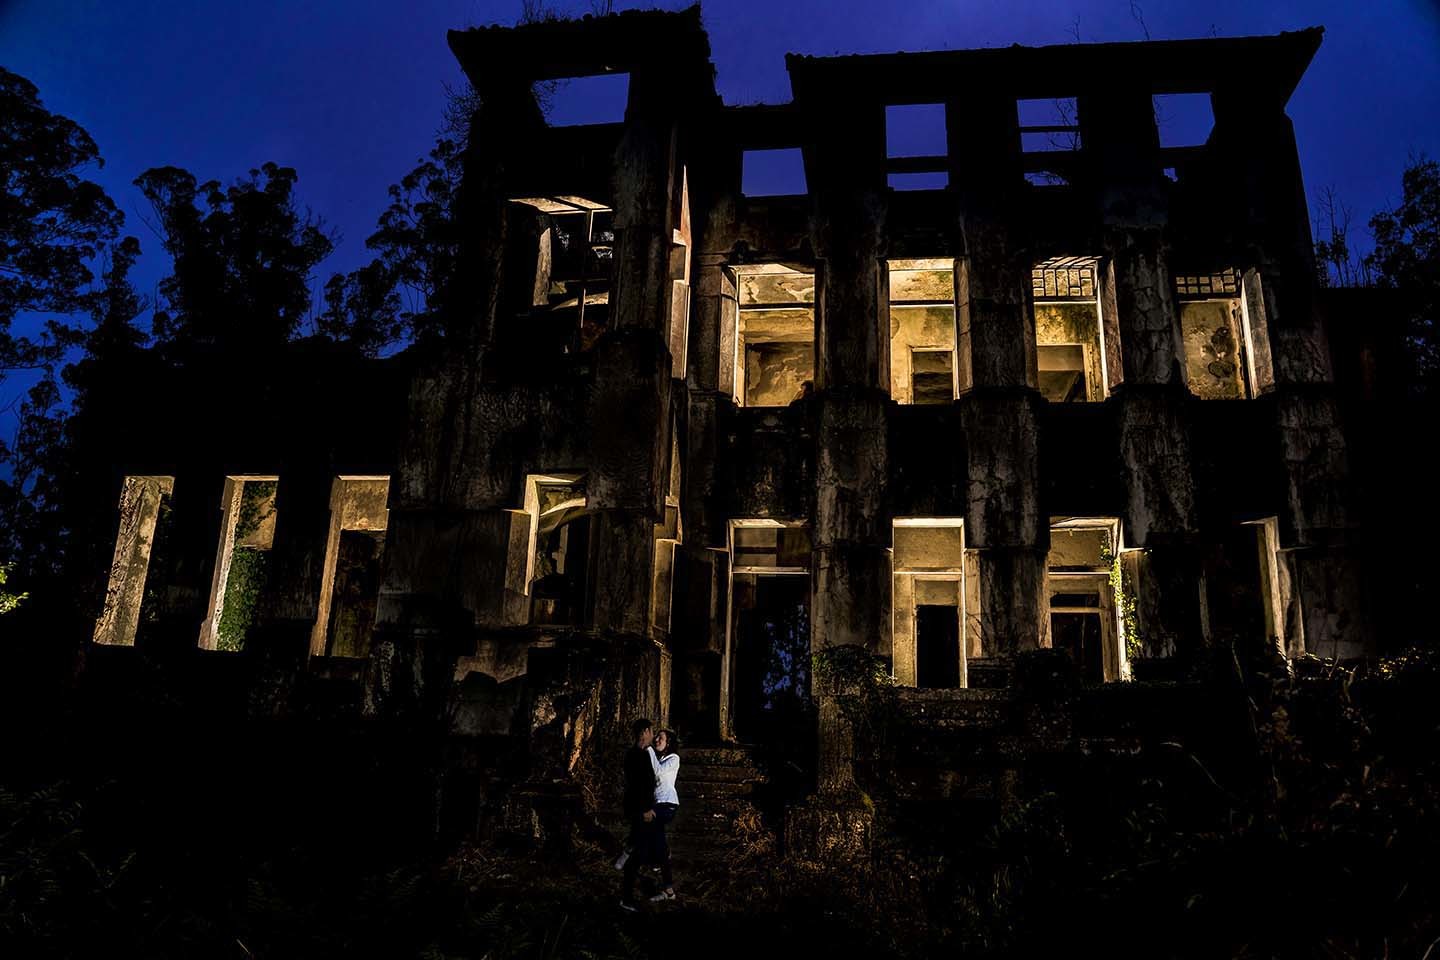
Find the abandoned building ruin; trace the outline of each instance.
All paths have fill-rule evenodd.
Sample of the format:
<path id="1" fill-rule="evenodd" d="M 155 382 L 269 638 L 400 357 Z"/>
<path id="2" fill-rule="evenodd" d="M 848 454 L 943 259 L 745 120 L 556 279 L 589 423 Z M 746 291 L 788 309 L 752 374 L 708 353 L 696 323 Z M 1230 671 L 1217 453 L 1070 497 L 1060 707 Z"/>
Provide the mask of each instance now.
<path id="1" fill-rule="evenodd" d="M 961 716 L 1003 697 L 1014 655 L 1046 647 L 1067 652 L 1087 690 L 1169 682 L 1204 648 L 1232 642 L 1282 663 L 1308 654 L 1351 659 L 1374 651 L 1361 521 L 1351 497 L 1365 398 L 1354 376 L 1357 333 L 1333 330 L 1330 293 L 1318 288 L 1289 100 L 1322 39 L 1319 28 L 1263 37 L 788 58 L 791 103 L 729 107 L 718 96 L 698 8 L 451 32 L 450 45 L 478 95 L 462 191 L 462 259 L 445 340 L 382 360 L 344 360 L 304 342 L 275 364 L 243 432 L 133 435 L 96 496 L 118 535 L 90 654 L 94 670 L 149 646 L 214 664 L 280 650 L 298 673 L 352 685 L 371 712 L 438 672 L 456 688 L 455 737 L 561 738 L 534 776 L 562 779 L 592 730 L 642 714 L 670 721 L 692 747 L 691 784 L 753 770 L 747 748 L 784 734 L 809 686 L 821 791 L 846 778 L 846 728 L 808 654 L 854 644 L 881 658 L 914 711 Z M 623 86 L 623 120 L 550 124 L 540 106 L 555 83 L 599 81 Z M 564 712 L 544 692 L 576 678 L 571 652 L 590 637 L 616 642 L 611 691 Z M 1213 118 L 1191 142 L 1165 143 L 1162 106 L 1171 97 L 1197 98 Z M 895 136 L 901 122 L 932 134 L 928 151 Z"/>

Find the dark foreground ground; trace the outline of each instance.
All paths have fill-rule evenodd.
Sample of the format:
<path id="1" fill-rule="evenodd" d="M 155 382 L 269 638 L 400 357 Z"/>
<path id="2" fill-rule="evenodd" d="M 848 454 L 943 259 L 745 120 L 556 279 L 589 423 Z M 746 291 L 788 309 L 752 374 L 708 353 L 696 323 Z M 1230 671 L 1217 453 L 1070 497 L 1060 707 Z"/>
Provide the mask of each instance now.
<path id="1" fill-rule="evenodd" d="M 1244 762 L 1223 767 L 1175 748 L 1193 770 L 1181 786 L 1144 778 L 1116 789 L 1037 792 L 989 824 L 960 824 L 944 808 L 920 807 L 872 782 L 878 838 L 866 862 L 806 864 L 778 856 L 774 836 L 759 824 L 677 878 L 681 899 L 629 917 L 616 909 L 617 876 L 604 847 L 578 837 L 572 850 L 541 853 L 500 832 L 433 822 L 434 765 L 404 732 L 365 724 L 297 718 L 228 726 L 141 690 L 125 711 L 112 702 L 103 715 L 72 702 L 7 718 L 0 782 L 0 957 L 423 957 L 427 958 L 1029 956 L 1440 958 L 1440 669 L 1434 656 L 1418 653 L 1355 673 L 1335 670 L 1308 681 L 1253 684 L 1244 698 L 1253 736 Z"/>

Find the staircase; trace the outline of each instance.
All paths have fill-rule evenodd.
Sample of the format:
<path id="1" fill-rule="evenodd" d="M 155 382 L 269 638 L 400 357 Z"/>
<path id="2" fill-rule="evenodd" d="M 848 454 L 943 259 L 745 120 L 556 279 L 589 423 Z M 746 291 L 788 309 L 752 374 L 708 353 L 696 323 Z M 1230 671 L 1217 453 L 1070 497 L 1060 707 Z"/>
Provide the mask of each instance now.
<path id="1" fill-rule="evenodd" d="M 691 892 L 702 885 L 704 878 L 724 869 L 730 847 L 737 838 L 737 820 L 757 813 L 753 801 L 755 788 L 766 780 L 756 766 L 750 749 L 742 746 L 725 745 L 683 748 L 677 784 L 680 805 L 675 819 L 666 830 L 678 887 Z M 627 824 L 618 815 L 605 818 L 605 825 L 618 840 L 629 830 Z"/>
<path id="2" fill-rule="evenodd" d="M 716 746 L 685 749 L 682 753 L 677 789 L 680 799 L 679 813 L 667 832 L 676 871 L 701 872 L 723 861 L 727 844 L 735 838 L 737 818 L 755 811 L 752 801 L 754 789 L 765 779 L 755 766 L 750 749 L 738 746 Z"/>

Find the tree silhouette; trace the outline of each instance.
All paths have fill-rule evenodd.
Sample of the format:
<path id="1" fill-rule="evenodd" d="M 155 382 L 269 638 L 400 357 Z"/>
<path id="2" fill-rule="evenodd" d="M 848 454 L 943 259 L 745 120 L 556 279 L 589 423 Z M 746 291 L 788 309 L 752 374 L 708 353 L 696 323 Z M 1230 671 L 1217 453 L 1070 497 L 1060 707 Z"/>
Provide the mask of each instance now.
<path id="1" fill-rule="evenodd" d="M 424 160 L 389 190 L 390 202 L 365 245 L 378 255 L 371 263 L 347 274 L 334 274 L 325 287 L 326 309 L 321 319 L 321 330 L 337 339 L 351 340 L 371 354 L 394 344 L 437 336 L 449 279 L 456 263 L 458 240 L 454 206 L 461 178 L 463 149 L 457 141 L 442 137 Z"/>
<path id="2" fill-rule="evenodd" d="M 154 209 L 153 227 L 173 261 L 173 273 L 159 284 L 161 299 L 154 318 L 155 338 L 170 352 L 197 347 L 223 347 L 261 350 L 281 344 L 299 331 L 310 312 L 312 273 L 333 249 L 335 239 L 311 213 L 298 209 L 294 195 L 296 170 L 268 162 L 226 188 L 217 181 L 198 183 L 190 172 L 171 166 L 148 169 L 134 181 Z"/>
<path id="3" fill-rule="evenodd" d="M 76 336 L 62 316 L 88 309 L 95 294 L 89 287 L 93 277 L 87 264 L 118 234 L 124 217 L 99 185 L 83 178 L 84 168 L 102 163 L 96 143 L 77 123 L 44 109 L 34 84 L 0 66 L 0 214 L 0 380 L 9 369 L 51 369 Z M 13 334 L 12 323 L 22 313 L 51 314 L 40 336 Z"/>
<path id="4" fill-rule="evenodd" d="M 1393 210 L 1379 212 L 1369 221 L 1376 247 L 1366 260 L 1380 286 L 1401 290 L 1408 314 L 1408 332 L 1416 374 L 1422 387 L 1432 393 L 1440 370 L 1440 340 L 1436 340 L 1440 322 L 1440 163 L 1423 157 L 1409 164 L 1402 177 L 1403 196 L 1401 203 Z"/>

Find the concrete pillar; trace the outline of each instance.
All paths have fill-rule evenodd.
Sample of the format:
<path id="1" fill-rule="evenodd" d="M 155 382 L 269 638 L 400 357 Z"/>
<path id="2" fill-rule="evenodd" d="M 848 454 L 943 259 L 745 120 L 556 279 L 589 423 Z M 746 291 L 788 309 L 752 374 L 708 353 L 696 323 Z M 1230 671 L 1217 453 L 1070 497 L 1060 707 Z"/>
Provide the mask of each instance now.
<path id="1" fill-rule="evenodd" d="M 1035 330 L 1030 294 L 1032 258 L 1027 239 L 1012 227 L 1022 181 L 1014 100 L 977 99 L 950 106 L 951 179 L 960 197 L 960 233 L 964 244 L 956 268 L 958 343 L 962 383 L 967 387 L 959 401 L 968 449 L 966 544 L 975 572 L 971 589 L 979 618 L 980 656 L 995 657 L 1038 648 L 1049 630 L 1046 576 L 1049 525 L 1040 505 Z"/>
<path id="2" fill-rule="evenodd" d="M 1306 650 L 1323 656 L 1358 657 L 1374 651 L 1374 638 L 1364 600 L 1364 576 L 1351 509 L 1349 456 L 1337 405 L 1328 339 L 1314 301 L 1316 272 L 1309 220 L 1293 127 L 1282 105 L 1238 91 L 1221 90 L 1214 95 L 1216 153 L 1228 179 L 1239 185 L 1238 230 L 1254 264 L 1254 275 L 1247 275 L 1246 297 L 1263 311 L 1274 381 L 1276 432 L 1287 481 L 1285 509 L 1279 518 L 1280 545 L 1289 552 L 1297 575 Z"/>
<path id="3" fill-rule="evenodd" d="M 1106 258 L 1102 299 L 1116 309 L 1123 382 L 1114 390 L 1120 406 L 1120 450 L 1126 476 L 1125 545 L 1147 548 L 1137 589 L 1140 609 L 1153 611 L 1150 650 L 1189 656 L 1200 646 L 1204 637 L 1203 556 L 1197 524 L 1180 330 L 1163 231 L 1169 219 L 1149 91 L 1109 89 L 1080 100 L 1081 136 L 1090 159 L 1086 169 Z"/>
<path id="4" fill-rule="evenodd" d="M 883 192 L 884 108 L 876 102 L 839 113 L 839 104 L 828 104 L 810 115 L 815 148 L 807 168 L 814 205 L 812 240 L 818 258 L 816 304 L 818 430 L 816 440 L 816 485 L 812 531 L 812 646 L 817 649 L 850 645 L 875 653 L 890 646 L 892 577 L 890 559 L 891 520 L 887 510 L 889 374 L 888 272 L 884 270 L 886 202 Z M 852 732 L 837 699 L 847 693 L 824 675 L 813 679 L 819 726 L 818 780 L 823 794 L 839 796 L 853 787 Z"/>

